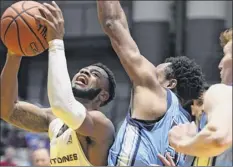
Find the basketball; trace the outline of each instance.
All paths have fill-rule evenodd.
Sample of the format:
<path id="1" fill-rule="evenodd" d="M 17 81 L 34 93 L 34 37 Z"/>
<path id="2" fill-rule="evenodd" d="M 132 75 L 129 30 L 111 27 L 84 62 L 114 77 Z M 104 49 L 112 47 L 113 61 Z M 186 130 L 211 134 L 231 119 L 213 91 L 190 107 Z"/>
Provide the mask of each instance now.
<path id="1" fill-rule="evenodd" d="M 38 9 L 39 6 L 43 5 L 39 3 L 34 1 L 20 1 L 15 3 L 6 9 L 1 18 L 1 38 L 5 46 L 11 51 L 18 55 L 25 56 L 35 56 L 43 52 L 48 48 L 48 44 L 46 40 L 46 34 L 47 30 L 46 26 L 39 24 L 36 20 L 34 16 L 37 15 L 42 15 Z"/>

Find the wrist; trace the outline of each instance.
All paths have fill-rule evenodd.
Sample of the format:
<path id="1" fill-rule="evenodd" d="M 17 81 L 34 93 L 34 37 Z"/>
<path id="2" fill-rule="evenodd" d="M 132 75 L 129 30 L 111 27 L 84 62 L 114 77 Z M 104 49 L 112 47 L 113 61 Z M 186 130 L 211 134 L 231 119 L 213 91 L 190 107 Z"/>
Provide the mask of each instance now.
<path id="1" fill-rule="evenodd" d="M 64 43 L 62 39 L 56 39 L 52 40 L 48 42 L 49 46 L 49 51 L 51 51 L 55 49 L 64 50 Z"/>
<path id="2" fill-rule="evenodd" d="M 23 56 L 19 56 L 13 53 L 8 51 L 7 56 L 7 61 L 16 62 L 16 63 L 19 62 L 20 64 L 22 57 Z"/>
<path id="3" fill-rule="evenodd" d="M 17 54 L 9 50 L 8 49 L 7 56 L 16 57 L 20 58 L 19 57 L 21 58 L 23 55 Z"/>

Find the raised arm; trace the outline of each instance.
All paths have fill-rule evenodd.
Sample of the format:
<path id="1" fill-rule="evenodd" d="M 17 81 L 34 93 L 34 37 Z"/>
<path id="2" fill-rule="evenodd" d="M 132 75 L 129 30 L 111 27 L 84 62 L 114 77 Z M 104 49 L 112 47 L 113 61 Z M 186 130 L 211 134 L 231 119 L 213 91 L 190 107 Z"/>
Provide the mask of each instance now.
<path id="1" fill-rule="evenodd" d="M 1 103 L 0 101 L 1 107 L 1 119 L 2 119 L 9 123 L 25 130 L 26 130 L 34 132 L 47 132 L 48 130 L 48 126 L 53 117 L 49 109 L 42 109 L 36 106 L 29 103 L 23 102 L 21 102 L 17 100 L 18 96 L 18 85 L 17 76 L 20 65 L 21 57 L 8 53 L 6 62 L 1 74 Z"/>
<path id="2" fill-rule="evenodd" d="M 107 1 L 97 0 L 98 13 L 99 21 L 105 33 L 109 36 L 111 43 L 121 62 L 123 66 L 134 85 L 138 85 L 148 87 L 160 87 L 157 80 L 155 70 L 155 66 L 151 63 L 144 57 L 141 54 L 138 48 L 129 31 L 127 20 L 124 12 L 121 6 L 119 1 Z"/>
<path id="3" fill-rule="evenodd" d="M 64 22 L 61 10 L 60 9 L 55 2 L 52 2 L 52 5 L 46 3 L 44 4 L 47 9 L 43 8 L 40 9 L 46 17 L 36 16 L 38 20 L 43 22 L 48 26 L 47 40 L 49 44 L 49 48 L 48 83 L 47 85 L 48 89 L 48 96 L 52 111 L 55 115 L 59 118 L 67 125 L 78 133 L 87 136 L 100 139 L 104 138 L 109 135 L 106 134 L 111 126 L 111 122 L 110 124 L 102 115 L 95 111 L 88 113 L 87 110 L 83 104 L 76 100 L 73 94 L 72 89 L 71 83 L 67 67 L 67 63 L 65 55 L 65 51 L 63 39 L 64 31 Z M 99 130 L 103 130 L 101 131 L 106 133 L 102 135 Z"/>

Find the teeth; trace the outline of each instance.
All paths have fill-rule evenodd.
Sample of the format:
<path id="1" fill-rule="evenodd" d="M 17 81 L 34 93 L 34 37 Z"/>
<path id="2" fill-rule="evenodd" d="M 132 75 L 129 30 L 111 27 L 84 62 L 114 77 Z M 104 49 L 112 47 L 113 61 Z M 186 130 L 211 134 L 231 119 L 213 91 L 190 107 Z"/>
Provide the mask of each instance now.
<path id="1" fill-rule="evenodd" d="M 85 81 L 85 79 L 81 79 L 80 81 L 85 84 L 86 84 Z"/>
<path id="2" fill-rule="evenodd" d="M 81 83 L 86 85 L 87 84 L 85 78 L 81 77 L 77 79 L 79 80 L 77 81 L 81 82 Z"/>

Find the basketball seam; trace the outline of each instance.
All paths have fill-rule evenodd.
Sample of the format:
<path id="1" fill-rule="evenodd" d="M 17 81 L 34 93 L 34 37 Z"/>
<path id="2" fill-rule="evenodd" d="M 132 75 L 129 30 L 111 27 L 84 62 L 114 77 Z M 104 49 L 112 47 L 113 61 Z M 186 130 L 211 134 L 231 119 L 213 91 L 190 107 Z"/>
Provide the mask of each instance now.
<path id="1" fill-rule="evenodd" d="M 24 7 L 24 5 L 26 1 L 25 0 L 22 4 L 22 8 L 25 12 L 27 14 L 35 19 L 36 19 L 34 16 L 27 12 L 27 11 Z M 38 37 L 38 39 L 44 50 L 46 49 L 40 39 Z M 22 15 L 21 17 L 23 17 Z M 35 35 L 35 34 L 34 33 L 34 35 Z"/>
<path id="2" fill-rule="evenodd" d="M 24 5 L 26 1 L 25 0 L 22 4 L 22 7 L 23 11 L 26 11 L 24 12 L 29 15 L 29 12 L 28 14 L 27 10 L 25 10 L 24 6 Z M 39 41 L 44 50 L 45 50 L 45 48 L 39 37 L 36 38 L 39 40 Z M 36 18 L 34 16 L 30 14 L 31 17 L 32 16 L 35 20 Z M 22 18 L 24 17 L 22 16 L 21 16 Z M 35 34 L 34 33 L 34 35 L 35 35 Z"/>
<path id="3" fill-rule="evenodd" d="M 27 9 L 26 10 L 26 11 L 22 11 L 18 14 L 17 15 L 15 18 L 16 19 L 19 15 L 20 17 L 20 13 L 21 14 L 29 10 L 37 7 L 38 6 L 34 6 L 32 7 L 31 7 Z M 6 16 L 0 19 L 2 20 L 8 17 L 13 17 L 11 16 L 7 16 L 9 15 Z"/>
<path id="4" fill-rule="evenodd" d="M 18 43 L 22 53 L 25 55 L 26 55 L 23 50 L 21 44 L 19 33 L 19 27 L 16 19 L 15 21 L 17 28 L 17 38 L 18 36 L 17 40 L 18 38 Z"/>
<path id="5" fill-rule="evenodd" d="M 6 30 L 5 30 L 3 42 L 5 42 L 5 37 L 8 30 L 10 26 L 21 14 L 25 12 L 26 11 L 23 11 L 19 13 L 14 10 L 16 12 L 17 16 L 15 17 L 10 16 L 6 16 L 1 19 L 1 21 L 6 18 L 8 18 L 8 17 L 13 19 L 9 24 Z M 35 8 L 38 6 L 33 6 L 35 7 L 32 7 L 26 10 L 27 11 L 31 9 Z"/>
<path id="6" fill-rule="evenodd" d="M 45 50 L 45 48 L 39 38 L 36 34 L 32 29 L 28 23 L 21 14 L 20 16 L 24 22 L 28 27 L 37 39 L 41 45 L 44 50 Z M 18 13 L 18 11 L 14 8 L 11 6 L 12 9 Z"/>

